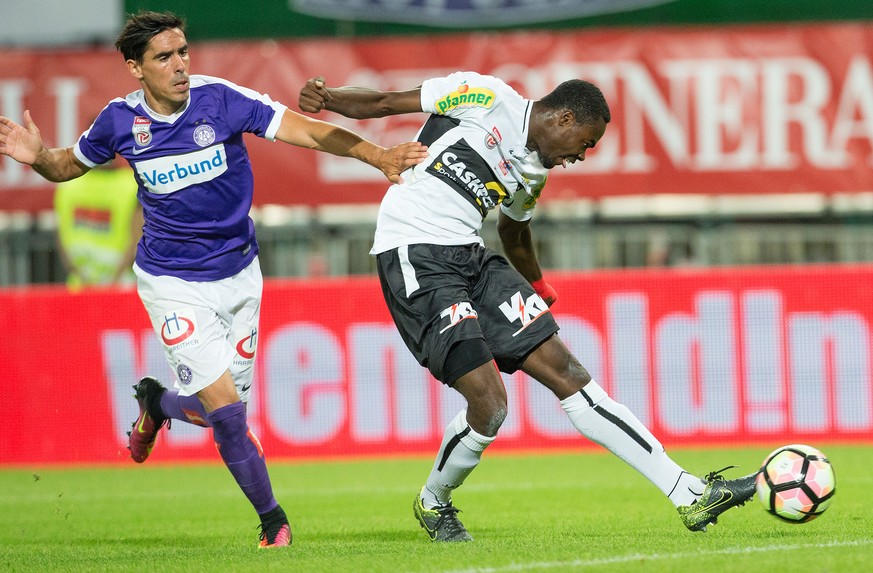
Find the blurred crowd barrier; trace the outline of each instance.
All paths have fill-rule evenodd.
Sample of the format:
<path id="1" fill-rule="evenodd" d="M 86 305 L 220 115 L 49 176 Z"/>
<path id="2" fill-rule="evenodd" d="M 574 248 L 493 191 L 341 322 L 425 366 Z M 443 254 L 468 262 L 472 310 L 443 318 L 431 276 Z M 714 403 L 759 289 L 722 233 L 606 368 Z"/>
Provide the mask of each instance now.
<path id="1" fill-rule="evenodd" d="M 554 200 L 542 203 L 534 219 L 533 227 L 537 250 L 545 269 L 574 270 L 617 268 L 873 262 L 873 192 L 825 196 L 820 194 L 757 196 L 651 196 L 603 198 L 599 200 Z M 372 243 L 378 204 L 334 204 L 315 207 L 268 205 L 253 208 L 251 215 L 257 228 L 264 274 L 271 277 L 308 277 L 363 275 L 375 274 L 374 259 L 368 253 Z M 56 219 L 50 210 L 36 214 L 0 211 L 0 285 L 60 283 L 66 279 L 56 242 Z M 487 245 L 500 251 L 494 214 L 484 224 L 483 237 Z"/>

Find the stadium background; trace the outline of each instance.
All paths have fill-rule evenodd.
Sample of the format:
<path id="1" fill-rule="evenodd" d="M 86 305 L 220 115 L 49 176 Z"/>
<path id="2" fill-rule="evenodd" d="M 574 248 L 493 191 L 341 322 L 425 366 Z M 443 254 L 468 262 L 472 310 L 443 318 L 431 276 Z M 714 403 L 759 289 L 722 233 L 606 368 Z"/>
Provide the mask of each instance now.
<path id="1" fill-rule="evenodd" d="M 869 440 L 873 422 L 871 347 L 873 255 L 873 6 L 866 2 L 647 2 L 552 2 L 541 22 L 519 8 L 516 25 L 510 8 L 530 2 L 431 2 L 427 13 L 415 12 L 420 3 L 370 2 L 366 13 L 325 19 L 291 10 L 334 10 L 360 3 L 325 0 L 259 2 L 256 10 L 231 2 L 87 2 L 69 14 L 64 2 L 0 4 L 9 21 L 47 21 L 28 37 L 0 36 L 0 113 L 17 119 L 30 108 L 51 145 L 70 145 L 109 99 L 136 89 L 111 46 L 125 13 L 142 8 L 175 10 L 188 18 L 194 72 L 219 75 L 266 93 L 296 109 L 296 93 L 305 78 L 324 73 L 331 84 L 361 83 L 390 89 L 408 87 L 434 74 L 467 68 L 504 77 L 529 97 L 541 97 L 559 80 L 582 74 L 603 86 L 614 112 L 613 126 L 585 164 L 553 177 L 534 227 L 542 259 L 561 299 L 554 309 L 569 345 L 613 395 L 633 409 L 667 444 Z M 272 457 L 348 456 L 431 452 L 460 404 L 411 360 L 393 330 L 367 256 L 377 202 L 384 188 L 378 176 L 355 164 L 250 138 L 256 181 L 255 210 L 267 283 L 258 342 L 257 390 L 251 403 L 252 423 Z M 171 377 L 134 291 L 101 289 L 69 295 L 55 248 L 50 185 L 5 157 L 0 163 L 0 360 L 7 373 L 0 403 L 0 463 L 125 461 L 126 427 L 135 416 L 129 386 L 146 372 Z M 523 375 L 506 377 L 512 408 L 495 449 L 535 449 L 590 446 L 572 431 L 556 403 Z M 215 459 L 207 431 L 176 424 L 155 454 L 156 460 Z M 325 116 L 389 145 L 412 137 L 420 119 L 410 116 L 361 123 Z M 556 20 L 606 5 L 629 7 L 625 11 Z M 423 25 L 369 21 L 373 17 L 417 16 Z M 496 12 L 474 12 L 473 6 L 497 6 L 504 21 L 494 26 Z M 497 248 L 493 229 L 486 223 L 485 240 Z M 464 26 L 449 26 L 463 9 Z"/>

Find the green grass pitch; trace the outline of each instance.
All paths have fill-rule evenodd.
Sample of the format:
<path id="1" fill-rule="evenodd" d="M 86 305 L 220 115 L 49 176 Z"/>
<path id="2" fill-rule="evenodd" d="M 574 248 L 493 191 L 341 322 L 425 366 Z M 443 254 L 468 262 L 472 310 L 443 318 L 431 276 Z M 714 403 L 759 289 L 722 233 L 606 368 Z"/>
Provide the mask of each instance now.
<path id="1" fill-rule="evenodd" d="M 489 453 L 453 499 L 475 541 L 467 544 L 431 544 L 412 516 L 412 501 L 430 469 L 430 457 L 309 463 L 269 461 L 275 493 L 290 515 L 295 540 L 289 550 L 257 550 L 257 517 L 222 464 L 188 466 L 160 464 L 74 468 L 44 467 L 0 469 L 0 571 L 125 571 L 176 572 L 234 571 L 499 573 L 525 571 L 647 571 L 775 571 L 840 572 L 869 571 L 873 560 L 873 447 L 816 443 L 834 463 L 838 486 L 834 503 L 823 516 L 805 525 L 786 524 L 767 514 L 757 500 L 728 512 L 706 533 L 688 533 L 667 499 L 633 470 L 602 450 L 530 455 Z M 733 463 L 742 466 L 726 475 L 734 477 L 757 468 L 772 446 L 719 449 L 670 449 L 674 458 L 687 469 L 701 474 Z"/>

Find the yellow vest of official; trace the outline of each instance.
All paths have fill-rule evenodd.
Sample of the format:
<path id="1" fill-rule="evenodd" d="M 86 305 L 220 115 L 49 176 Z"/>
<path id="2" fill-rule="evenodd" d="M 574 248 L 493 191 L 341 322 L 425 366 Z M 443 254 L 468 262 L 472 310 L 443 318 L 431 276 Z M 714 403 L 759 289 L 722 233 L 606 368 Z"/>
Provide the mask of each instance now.
<path id="1" fill-rule="evenodd" d="M 110 283 L 132 240 L 131 233 L 132 219 L 137 208 L 137 185 L 131 168 L 109 169 L 95 168 L 81 177 L 58 184 L 55 195 L 55 207 L 58 224 L 59 241 L 79 273 L 69 275 L 68 286 L 73 287 Z M 132 279 L 132 271 L 128 271 L 128 279 Z"/>

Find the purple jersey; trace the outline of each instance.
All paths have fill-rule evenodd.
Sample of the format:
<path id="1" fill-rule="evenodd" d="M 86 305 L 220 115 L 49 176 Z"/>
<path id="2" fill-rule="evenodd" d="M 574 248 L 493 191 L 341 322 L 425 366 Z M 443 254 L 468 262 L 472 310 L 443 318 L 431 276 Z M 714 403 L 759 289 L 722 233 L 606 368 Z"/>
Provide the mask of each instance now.
<path id="1" fill-rule="evenodd" d="M 214 281 L 232 276 L 247 266 L 258 252 L 253 223 L 249 216 L 253 194 L 253 175 L 243 136 L 246 131 L 273 141 L 286 107 L 257 92 L 214 77 L 191 75 L 190 80 L 190 99 L 180 111 L 170 116 L 159 115 L 148 107 L 142 90 L 114 100 L 103 109 L 91 127 L 81 136 L 74 149 L 75 156 L 89 168 L 104 163 L 120 153 L 135 170 L 145 222 L 136 257 L 137 265 L 150 274 L 175 276 L 188 281 Z"/>

